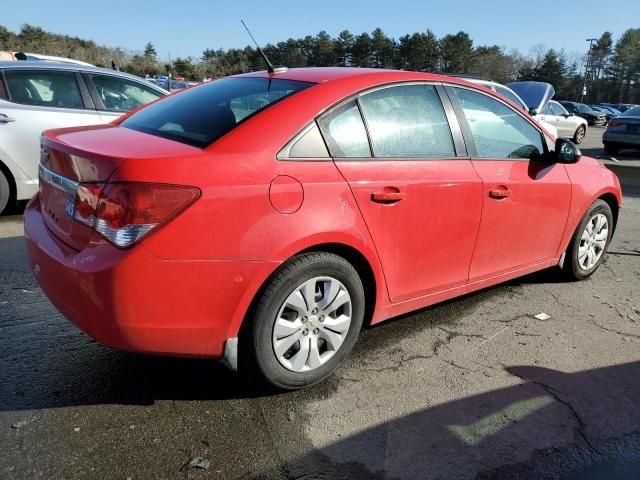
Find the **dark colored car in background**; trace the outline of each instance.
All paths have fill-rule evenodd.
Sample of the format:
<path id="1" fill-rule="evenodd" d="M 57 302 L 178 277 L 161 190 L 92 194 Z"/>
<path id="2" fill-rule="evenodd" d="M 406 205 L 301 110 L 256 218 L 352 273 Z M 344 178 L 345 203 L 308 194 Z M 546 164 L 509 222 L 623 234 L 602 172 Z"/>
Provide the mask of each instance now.
<path id="1" fill-rule="evenodd" d="M 611 111 L 610 110 L 600 106 L 596 105 L 591 105 L 590 108 L 595 111 L 603 114 L 604 115 L 607 122 L 612 118 L 620 114 L 615 114 Z"/>
<path id="2" fill-rule="evenodd" d="M 640 148 L 640 105 L 627 110 L 621 115 L 610 120 L 603 135 L 603 141 L 605 152 L 609 154 L 615 154 L 624 148 Z"/>
<path id="3" fill-rule="evenodd" d="M 572 113 L 586 119 L 590 126 L 604 126 L 607 121 L 605 115 L 601 112 L 595 111 L 589 106 L 583 103 L 568 101 L 560 101 L 559 103 L 565 107 L 569 113 Z"/>

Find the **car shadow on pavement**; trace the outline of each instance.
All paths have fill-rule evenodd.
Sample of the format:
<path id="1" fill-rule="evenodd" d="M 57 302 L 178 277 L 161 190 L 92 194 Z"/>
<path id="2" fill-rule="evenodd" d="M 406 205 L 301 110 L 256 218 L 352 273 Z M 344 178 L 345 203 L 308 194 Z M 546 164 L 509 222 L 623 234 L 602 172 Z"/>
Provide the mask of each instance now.
<path id="1" fill-rule="evenodd" d="M 513 376 L 518 383 L 512 386 L 444 403 L 372 427 L 346 438 L 339 438 L 263 474 L 259 478 L 290 478 L 314 478 L 313 473 L 322 472 L 321 478 L 350 479 L 413 479 L 476 478 L 486 480 L 538 479 L 591 480 L 606 478 L 612 480 L 640 478 L 640 410 L 637 402 L 640 397 L 640 361 L 619 365 L 569 373 L 533 366 L 503 366 L 503 374 Z"/>
<path id="2" fill-rule="evenodd" d="M 0 411 L 14 411 L 100 404 L 151 405 L 157 400 L 221 400 L 272 396 L 273 392 L 262 390 L 249 379 L 230 371 L 220 363 L 209 359 L 196 359 L 141 355 L 119 351 L 100 345 L 75 327 L 54 308 L 42 292 L 27 267 L 22 236 L 0 239 L 0 252 L 13 252 L 16 261 L 5 262 L 0 272 L 0 316 L 3 321 L 0 325 L 0 362 L 3 366 L 3 374 L 0 378 Z M 468 315 L 492 297 L 515 295 L 514 289 L 525 284 L 567 282 L 557 268 L 552 268 L 443 302 L 393 319 L 368 329 L 359 342 L 366 350 L 367 355 L 375 355 L 376 351 L 414 334 L 416 330 L 432 328 L 448 323 L 462 310 Z"/>

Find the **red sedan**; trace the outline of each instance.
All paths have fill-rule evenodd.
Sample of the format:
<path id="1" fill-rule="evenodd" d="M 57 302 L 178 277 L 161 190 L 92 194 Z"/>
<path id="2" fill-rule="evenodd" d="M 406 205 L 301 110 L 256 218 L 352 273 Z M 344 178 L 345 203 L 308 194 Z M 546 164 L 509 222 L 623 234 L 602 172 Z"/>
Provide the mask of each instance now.
<path id="1" fill-rule="evenodd" d="M 576 280 L 586 278 L 598 268 L 613 233 L 622 199 L 618 178 L 598 161 L 584 156 L 569 140 L 553 139 L 522 110 L 494 92 L 458 79 L 423 73 L 342 68 L 307 68 L 274 73 L 259 72 L 210 82 L 161 99 L 106 126 L 52 130 L 43 134 L 39 192 L 24 212 L 29 260 L 44 292 L 67 318 L 103 344 L 135 352 L 220 358 L 279 388 L 293 389 L 316 383 L 328 375 L 348 354 L 364 326 L 535 271 L 558 265 Z"/>

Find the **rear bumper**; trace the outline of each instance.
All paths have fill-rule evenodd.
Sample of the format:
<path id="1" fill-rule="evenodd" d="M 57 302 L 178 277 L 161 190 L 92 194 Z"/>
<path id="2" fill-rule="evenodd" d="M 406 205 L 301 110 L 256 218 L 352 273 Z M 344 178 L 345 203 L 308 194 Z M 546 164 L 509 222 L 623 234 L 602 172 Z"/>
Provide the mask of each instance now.
<path id="1" fill-rule="evenodd" d="M 609 131 L 605 131 L 603 135 L 603 143 L 614 143 L 618 145 L 627 145 L 631 147 L 636 147 L 640 146 L 640 133 L 636 134 L 634 133 L 614 133 Z"/>
<path id="2" fill-rule="evenodd" d="M 28 258 L 40 286 L 57 309 L 76 326 L 103 344 L 123 350 L 146 353 L 219 358 L 223 356 L 226 340 L 238 334 L 230 328 L 247 296 L 247 286 L 264 268 L 263 262 L 205 261 L 176 261 L 157 258 L 141 245 L 128 250 L 121 250 L 107 243 L 92 244 L 80 251 L 73 250 L 51 233 L 44 223 L 40 209 L 39 200 L 36 196 L 26 208 L 24 219 Z"/>

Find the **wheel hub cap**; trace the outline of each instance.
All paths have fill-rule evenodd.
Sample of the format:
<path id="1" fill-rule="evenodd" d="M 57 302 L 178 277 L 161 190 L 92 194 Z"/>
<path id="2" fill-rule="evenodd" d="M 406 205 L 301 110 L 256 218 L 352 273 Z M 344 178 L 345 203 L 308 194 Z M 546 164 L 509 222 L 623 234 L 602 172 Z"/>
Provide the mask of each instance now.
<path id="1" fill-rule="evenodd" d="M 581 269 L 587 271 L 592 269 L 600 260 L 605 250 L 608 237 L 608 221 L 605 215 L 598 213 L 589 220 L 581 236 L 580 244 L 578 250 L 578 264 Z"/>
<path id="2" fill-rule="evenodd" d="M 352 308 L 351 298 L 347 289 L 340 281 L 331 277 L 315 277 L 296 287 L 289 295 L 281 307 L 273 327 L 272 340 L 273 350 L 280 364 L 289 370 L 297 372 L 309 371 L 319 367 L 328 361 L 339 349 L 347 336 L 351 322 Z"/>

